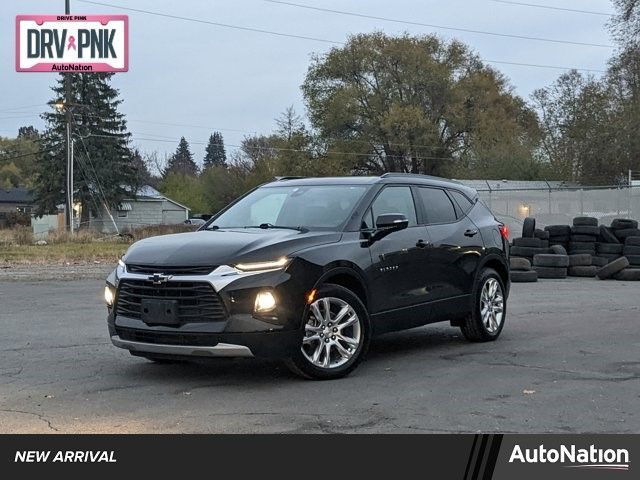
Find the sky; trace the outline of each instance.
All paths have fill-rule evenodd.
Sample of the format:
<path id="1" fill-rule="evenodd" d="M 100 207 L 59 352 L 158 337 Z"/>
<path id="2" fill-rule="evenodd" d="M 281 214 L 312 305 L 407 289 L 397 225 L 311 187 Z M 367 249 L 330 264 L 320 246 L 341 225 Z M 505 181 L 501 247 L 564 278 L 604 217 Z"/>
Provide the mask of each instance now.
<path id="1" fill-rule="evenodd" d="M 291 0 L 297 4 L 410 22 L 463 29 L 602 45 L 592 46 L 520 39 L 451 30 L 319 11 L 262 0 L 95 0 L 108 6 L 71 0 L 71 14 L 129 14 L 129 72 L 114 75 L 113 85 L 118 88 L 124 101 L 121 107 L 133 136 L 133 145 L 144 152 L 156 152 L 161 158 L 174 152 L 181 135 L 190 142 L 196 161 L 201 162 L 208 137 L 215 129 L 222 133 L 229 153 L 248 135 L 273 132 L 276 119 L 289 105 L 302 115 L 305 108 L 300 88 L 313 54 L 322 54 L 337 45 L 329 42 L 293 38 L 129 11 L 119 6 L 231 25 L 344 43 L 350 34 L 383 31 L 388 34 L 436 34 L 445 39 L 457 39 L 466 43 L 484 60 L 558 66 L 568 68 L 603 70 L 615 50 L 606 27 L 609 16 L 540 8 L 494 0 Z M 38 115 L 46 109 L 57 73 L 15 72 L 15 14 L 64 14 L 64 0 L 1 0 L 0 9 L 0 136 L 15 136 L 20 125 L 33 125 L 42 130 L 45 125 Z M 534 90 L 551 84 L 564 70 L 495 63 L 495 67 L 508 77 L 516 93 L 528 99 Z M 603 13 L 614 13 L 609 0 L 521 0 L 516 2 Z"/>

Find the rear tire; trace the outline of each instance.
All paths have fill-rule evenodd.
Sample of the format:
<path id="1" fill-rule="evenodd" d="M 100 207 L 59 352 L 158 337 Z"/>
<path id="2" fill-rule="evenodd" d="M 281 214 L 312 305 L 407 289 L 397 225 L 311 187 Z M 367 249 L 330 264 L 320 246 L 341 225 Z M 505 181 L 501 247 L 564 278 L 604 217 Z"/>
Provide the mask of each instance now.
<path id="1" fill-rule="evenodd" d="M 304 330 L 300 347 L 292 357 L 286 361 L 287 366 L 295 373 L 309 379 L 325 380 L 341 378 L 352 372 L 364 358 L 369 347 L 371 336 L 371 327 L 368 313 L 361 301 L 353 292 L 339 285 L 327 284 L 318 289 L 314 302 L 306 307 L 303 316 Z"/>
<path id="2" fill-rule="evenodd" d="M 505 323 L 507 302 L 503 281 L 497 272 L 490 268 L 485 268 L 481 272 L 474 288 L 472 311 L 460 326 L 462 333 L 467 340 L 474 342 L 484 342 L 496 340 L 499 336 Z"/>

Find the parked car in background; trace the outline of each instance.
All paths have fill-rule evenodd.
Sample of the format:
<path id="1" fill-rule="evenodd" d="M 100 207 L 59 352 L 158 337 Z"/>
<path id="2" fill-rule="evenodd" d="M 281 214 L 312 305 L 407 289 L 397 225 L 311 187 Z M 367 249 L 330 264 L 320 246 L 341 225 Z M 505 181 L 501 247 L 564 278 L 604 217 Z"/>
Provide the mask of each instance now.
<path id="1" fill-rule="evenodd" d="M 283 358 L 293 370 L 307 377 L 325 379 L 341 377 L 352 371 L 365 356 L 373 335 L 447 320 L 459 327 L 470 342 L 496 340 L 504 327 L 509 286 L 507 230 L 478 198 L 476 191 L 452 181 L 419 175 L 386 174 L 381 177 L 285 178 L 260 186 L 229 205 L 194 232 L 148 238 L 134 243 L 108 278 L 105 293 L 108 309 L 108 327 L 113 344 L 154 361 L 223 356 L 259 356 Z"/>
<path id="2" fill-rule="evenodd" d="M 200 218 L 191 218 L 184 221 L 184 224 L 188 225 L 192 225 L 199 226 L 203 225 L 207 222 L 206 221 Z"/>

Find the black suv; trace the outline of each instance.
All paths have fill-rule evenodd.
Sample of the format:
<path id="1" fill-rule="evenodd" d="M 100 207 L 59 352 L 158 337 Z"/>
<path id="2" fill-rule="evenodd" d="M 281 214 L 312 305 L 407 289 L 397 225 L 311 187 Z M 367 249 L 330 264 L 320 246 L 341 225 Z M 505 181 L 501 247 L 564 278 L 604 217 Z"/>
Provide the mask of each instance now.
<path id="1" fill-rule="evenodd" d="M 448 320 L 471 341 L 495 341 L 504 326 L 509 285 L 507 228 L 495 219 L 474 190 L 452 181 L 419 175 L 386 174 L 381 177 L 283 178 L 256 188 L 229 205 L 194 232 L 148 238 L 133 244 L 107 280 L 108 327 L 113 344 L 135 354 L 158 362 L 197 357 L 260 356 L 284 358 L 294 371 L 310 378 L 336 378 L 350 373 L 365 356 L 372 335 Z"/>

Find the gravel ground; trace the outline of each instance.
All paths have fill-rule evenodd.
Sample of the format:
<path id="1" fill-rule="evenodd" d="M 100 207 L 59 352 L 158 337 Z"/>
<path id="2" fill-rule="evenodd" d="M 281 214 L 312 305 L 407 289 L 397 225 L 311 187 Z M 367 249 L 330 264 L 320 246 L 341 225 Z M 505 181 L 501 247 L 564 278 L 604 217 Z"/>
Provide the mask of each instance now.
<path id="1" fill-rule="evenodd" d="M 92 263 L 56 264 L 26 264 L 4 265 L 0 264 L 0 282 L 5 281 L 48 281 L 60 279 L 66 280 L 91 279 L 105 279 L 115 265 L 102 263 Z"/>
<path id="2" fill-rule="evenodd" d="M 0 359 L 0 433 L 17 432 L 206 432 L 366 432 L 640 432 L 640 342 L 638 284 L 588 279 L 566 279 L 514 285 L 506 328 L 497 343 L 471 344 L 463 340 L 457 329 L 441 324 L 383 336 L 374 341 L 368 358 L 350 377 L 329 383 L 299 380 L 277 362 L 254 359 L 221 360 L 206 363 L 159 366 L 112 347 L 108 339 L 101 296 L 103 280 L 72 281 L 0 282 Z"/>

